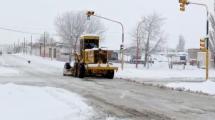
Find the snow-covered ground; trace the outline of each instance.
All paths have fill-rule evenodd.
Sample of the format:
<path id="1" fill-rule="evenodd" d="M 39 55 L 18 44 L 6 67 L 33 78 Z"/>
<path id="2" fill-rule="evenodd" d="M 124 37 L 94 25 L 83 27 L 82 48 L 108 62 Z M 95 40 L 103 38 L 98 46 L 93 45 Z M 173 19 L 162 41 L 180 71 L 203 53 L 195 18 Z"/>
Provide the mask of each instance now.
<path id="1" fill-rule="evenodd" d="M 19 71 L 16 70 L 12 68 L 16 66 L 11 66 L 5 63 L 5 61 L 3 61 L 0 57 L 0 76 L 3 76 L 1 77 L 5 76 L 9 76 L 13 74 L 14 75 L 19 75 Z"/>
<path id="2" fill-rule="evenodd" d="M 31 62 L 32 63 L 36 63 L 43 64 L 56 67 L 57 68 L 63 69 L 61 68 L 64 66 L 64 62 L 54 60 L 53 58 L 53 60 L 50 58 L 37 56 L 25 54 L 15 54 L 15 55 L 24 59 L 25 61 L 26 59 L 26 63 L 29 59 Z"/>
<path id="3" fill-rule="evenodd" d="M 19 72 L 14 69 L 9 68 L 2 66 L 0 66 L 0 76 L 11 76 L 12 74 L 15 75 L 19 75 Z"/>
<path id="4" fill-rule="evenodd" d="M 153 81 L 151 82 L 158 81 L 199 81 L 203 81 L 205 78 L 205 71 L 204 69 L 200 69 L 195 66 L 193 66 L 187 65 L 184 70 L 182 65 L 174 66 L 173 70 L 168 68 L 168 63 L 166 62 L 155 62 L 155 64 L 152 64 L 149 68 L 149 69 L 142 67 L 144 66 L 139 64 L 138 69 L 135 68 L 135 64 L 126 64 L 125 63 L 123 72 L 121 69 L 116 73 L 116 77 L 125 79 L 134 80 L 138 82 L 144 82 Z M 209 76 L 211 79 L 215 79 L 215 71 L 214 69 L 210 69 Z M 120 65 L 121 64 L 114 64 L 117 66 L 120 68 Z"/>
<path id="5" fill-rule="evenodd" d="M 215 82 L 213 82 L 209 80 L 208 81 L 200 82 L 195 82 L 197 83 L 193 82 L 179 83 L 170 83 L 165 86 L 172 88 L 177 89 L 178 89 L 186 91 L 200 92 L 205 93 L 212 95 L 215 95 Z"/>
<path id="6" fill-rule="evenodd" d="M 168 68 L 168 63 L 166 62 L 155 62 L 155 64 L 152 64 L 149 69 L 144 68 L 140 63 L 138 69 L 135 68 L 135 64 L 126 64 L 125 63 L 124 68 L 123 72 L 120 68 L 121 68 L 121 64 L 115 63 L 114 65 L 119 67 L 119 69 L 117 73 L 116 71 L 115 78 L 129 79 L 127 80 L 135 81 L 140 83 L 147 82 L 160 82 L 164 81 L 167 87 L 177 88 L 181 88 L 181 89 L 194 91 L 198 92 L 202 92 L 214 95 L 215 93 L 215 83 L 213 82 L 215 78 L 215 71 L 214 69 L 210 69 L 209 74 L 211 81 L 209 81 L 205 82 L 205 69 L 200 69 L 195 66 L 191 66 L 187 65 L 184 70 L 182 66 L 178 65 L 171 69 Z M 53 60 L 52 61 L 48 58 L 42 58 L 37 56 L 33 56 L 18 54 L 17 56 L 21 57 L 27 60 L 31 60 L 33 62 L 38 62 L 43 64 L 47 64 L 51 66 L 55 66 L 56 68 L 61 69 L 63 68 L 64 62 L 61 62 Z"/>
<path id="7" fill-rule="evenodd" d="M 18 85 L 11 83 L 6 84 L 0 84 L 0 111 L 1 115 L 0 116 L 0 120 L 58 120 L 89 120 L 93 119 L 98 116 L 94 109 L 86 103 L 87 101 L 86 99 L 77 94 L 63 89 L 51 87 L 40 87 L 34 86 Z M 45 69 L 50 66 L 50 68 L 62 71 L 62 68 L 65 62 L 61 62 L 47 58 L 42 58 L 38 56 L 32 56 L 28 55 L 16 54 L 17 59 L 25 60 L 21 63 L 28 64 L 27 61 L 30 60 L 35 68 L 36 64 L 34 63 L 38 63 L 38 65 L 44 65 Z M 6 59 L 0 56 L 0 77 L 5 77 L 4 80 L 11 77 L 15 79 L 14 75 L 16 76 L 18 75 L 23 77 L 18 79 L 25 79 L 22 74 L 17 69 L 18 66 L 14 66 L 6 64 Z M 106 120 L 118 120 L 116 117 L 112 117 L 107 114 L 107 117 L 103 118 Z M 27 76 L 26 79 L 30 79 Z M 37 69 L 42 66 L 37 66 L 39 67 Z M 16 62 L 18 61 L 13 61 Z"/>
<path id="8" fill-rule="evenodd" d="M 3 85 L 0 85 L 0 114 L 1 112 L 0 119 L 3 120 L 72 120 L 86 120 L 93 116 L 94 112 L 92 108 L 86 104 L 84 99 L 78 95 L 62 89 L 57 88 L 45 87 L 38 87 L 26 86 L 11 84 L 7 84 Z"/>
<path id="9" fill-rule="evenodd" d="M 138 83 L 150 82 L 155 84 L 161 84 L 166 86 L 170 88 L 178 89 L 186 91 L 199 92 L 205 93 L 211 95 L 215 95 L 215 81 L 214 83 L 215 77 L 215 70 L 210 68 L 209 73 L 209 78 L 212 80 L 206 81 L 205 78 L 205 69 L 200 69 L 195 66 L 190 66 L 188 65 L 184 70 L 182 66 L 176 66 L 172 69 L 168 69 L 168 63 L 162 62 L 160 63 L 156 63 L 149 68 L 150 69 L 143 68 L 143 65 L 139 65 L 139 69 L 136 69 L 134 64 L 125 64 L 125 67 L 123 71 L 121 71 L 117 72 L 116 77 L 119 78 L 127 79 L 133 81 L 140 82 Z M 120 67 L 120 66 L 121 65 L 117 64 L 116 65 Z M 160 83 L 160 82 L 164 82 L 165 83 Z"/>

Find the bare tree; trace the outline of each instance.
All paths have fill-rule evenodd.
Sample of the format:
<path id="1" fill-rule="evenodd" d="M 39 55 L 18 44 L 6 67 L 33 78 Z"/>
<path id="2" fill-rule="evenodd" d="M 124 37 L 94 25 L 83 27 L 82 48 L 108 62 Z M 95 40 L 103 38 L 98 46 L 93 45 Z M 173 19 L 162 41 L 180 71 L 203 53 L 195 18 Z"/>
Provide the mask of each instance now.
<path id="1" fill-rule="evenodd" d="M 210 14 L 209 20 L 211 27 L 210 25 L 209 38 L 209 50 L 212 52 L 214 61 L 214 66 L 215 64 L 215 15 Z M 215 5 L 214 7 L 214 13 L 215 11 Z M 214 6 L 215 4 L 215 0 L 214 1 Z"/>
<path id="2" fill-rule="evenodd" d="M 39 39 L 38 40 L 39 43 L 44 43 L 45 42 L 45 44 L 52 44 L 50 43 L 54 42 L 54 40 L 50 35 L 48 32 L 43 33 L 45 34 L 41 34 Z M 44 41 L 44 40 L 45 40 L 46 41 Z"/>
<path id="3" fill-rule="evenodd" d="M 209 20 L 211 27 L 210 25 L 209 38 L 209 48 L 211 52 L 215 55 L 215 15 L 210 14 Z M 215 11 L 215 5 L 214 7 L 214 13 Z M 215 0 L 214 1 L 214 6 L 215 4 Z M 215 58 L 214 56 L 214 60 L 215 62 Z"/>
<path id="4" fill-rule="evenodd" d="M 215 16 L 212 16 L 211 14 L 210 19 L 211 29 L 209 35 L 210 40 L 209 38 L 210 41 L 209 42 L 209 47 L 212 52 L 215 53 Z"/>
<path id="5" fill-rule="evenodd" d="M 135 32 L 133 36 L 136 43 L 138 40 L 138 44 L 136 45 L 140 44 L 140 48 L 143 48 L 144 52 L 145 62 L 144 63 L 145 68 L 149 61 L 149 56 L 154 52 L 161 46 L 164 41 L 164 35 L 163 37 L 162 27 L 164 19 L 162 18 L 158 15 L 154 13 L 154 14 L 147 16 L 142 18 L 141 22 L 144 22 L 139 26 L 137 27 Z M 138 30 L 138 34 L 137 32 Z"/>
<path id="6" fill-rule="evenodd" d="M 185 41 L 184 36 L 181 35 L 180 34 L 179 39 L 178 43 L 176 47 L 176 51 L 180 52 L 184 52 L 185 50 Z"/>
<path id="7" fill-rule="evenodd" d="M 85 12 L 80 11 L 78 12 L 69 12 L 65 13 L 62 15 L 57 17 L 55 23 L 57 30 L 57 31 L 64 43 L 69 44 L 69 45 L 73 50 L 74 51 L 76 51 L 79 37 L 83 34 L 96 34 L 101 35 L 103 34 L 105 30 L 104 26 L 100 21 L 99 19 L 91 17 L 91 20 L 87 20 L 87 18 L 85 14 Z M 72 50 L 70 51 L 72 52 Z"/>

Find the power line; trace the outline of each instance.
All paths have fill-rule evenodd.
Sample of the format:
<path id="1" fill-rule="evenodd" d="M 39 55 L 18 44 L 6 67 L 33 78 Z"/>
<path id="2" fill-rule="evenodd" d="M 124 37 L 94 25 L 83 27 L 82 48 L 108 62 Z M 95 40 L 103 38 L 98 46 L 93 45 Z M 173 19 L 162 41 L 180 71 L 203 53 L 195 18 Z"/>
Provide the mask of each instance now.
<path id="1" fill-rule="evenodd" d="M 44 35 L 42 33 L 38 33 L 30 32 L 23 31 L 14 29 L 2 27 L 0 27 L 0 30 L 4 30 L 9 31 L 20 33 L 26 34 L 37 35 Z M 59 34 L 53 33 L 48 34 L 51 36 L 61 36 Z"/>
<path id="2" fill-rule="evenodd" d="M 43 35 L 41 33 L 37 33 L 29 32 L 18 30 L 12 29 L 10 28 L 0 27 L 1 30 L 11 31 L 14 32 L 26 34 L 37 35 Z"/>
<path id="3" fill-rule="evenodd" d="M 37 35 L 44 35 L 41 33 L 27 32 L 25 31 L 17 30 L 9 28 L 1 27 L 0 28 L 2 30 L 10 31 L 14 32 L 26 34 Z M 55 36 L 60 36 L 57 34 L 52 33 L 54 34 L 50 34 L 48 35 Z"/>

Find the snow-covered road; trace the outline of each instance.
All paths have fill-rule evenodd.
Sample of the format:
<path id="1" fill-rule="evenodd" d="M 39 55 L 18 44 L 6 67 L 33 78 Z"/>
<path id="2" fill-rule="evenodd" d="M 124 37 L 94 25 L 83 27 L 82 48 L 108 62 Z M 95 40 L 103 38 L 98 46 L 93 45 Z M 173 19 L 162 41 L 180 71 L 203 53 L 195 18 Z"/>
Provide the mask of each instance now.
<path id="1" fill-rule="evenodd" d="M 104 119 L 113 119 L 108 116 L 124 119 L 140 120 L 144 119 L 145 120 L 151 119 L 158 120 L 162 119 L 197 120 L 207 119 L 208 120 L 213 120 L 215 117 L 215 98 L 212 96 L 201 95 L 190 93 L 174 91 L 167 89 L 163 89 L 155 87 L 138 84 L 118 79 L 113 80 L 88 78 L 82 79 L 67 77 L 62 77 L 62 69 L 54 65 L 32 60 L 31 64 L 27 64 L 27 59 L 22 57 L 10 55 L 5 55 L 0 58 L 4 63 L 8 65 L 7 68 L 13 70 L 15 74 L 4 76 L 0 76 L 0 83 L 10 83 L 26 85 L 55 87 L 66 89 L 66 90 L 77 93 L 86 99 L 88 105 L 92 106 L 96 114 L 91 119 L 95 120 Z M 62 64 L 58 63 L 52 62 L 55 64 Z"/>

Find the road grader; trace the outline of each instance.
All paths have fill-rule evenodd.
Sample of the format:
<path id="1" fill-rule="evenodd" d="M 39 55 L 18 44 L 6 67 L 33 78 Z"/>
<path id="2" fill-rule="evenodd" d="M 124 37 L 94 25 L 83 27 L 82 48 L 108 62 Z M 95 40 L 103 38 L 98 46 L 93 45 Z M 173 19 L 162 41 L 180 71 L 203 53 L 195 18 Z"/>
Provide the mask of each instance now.
<path id="1" fill-rule="evenodd" d="M 79 53 L 75 53 L 74 58 L 74 62 L 73 66 L 70 66 L 70 63 L 66 63 L 64 66 L 64 75 L 68 75 L 69 74 L 76 77 L 83 78 L 87 76 L 101 76 L 109 79 L 113 79 L 114 78 L 114 74 L 118 69 L 118 67 L 114 67 L 111 62 L 110 64 L 108 58 L 109 60 L 110 51 L 106 49 L 101 48 L 99 44 L 100 40 L 99 36 L 93 35 L 84 35 L 80 37 L 80 49 Z"/>

